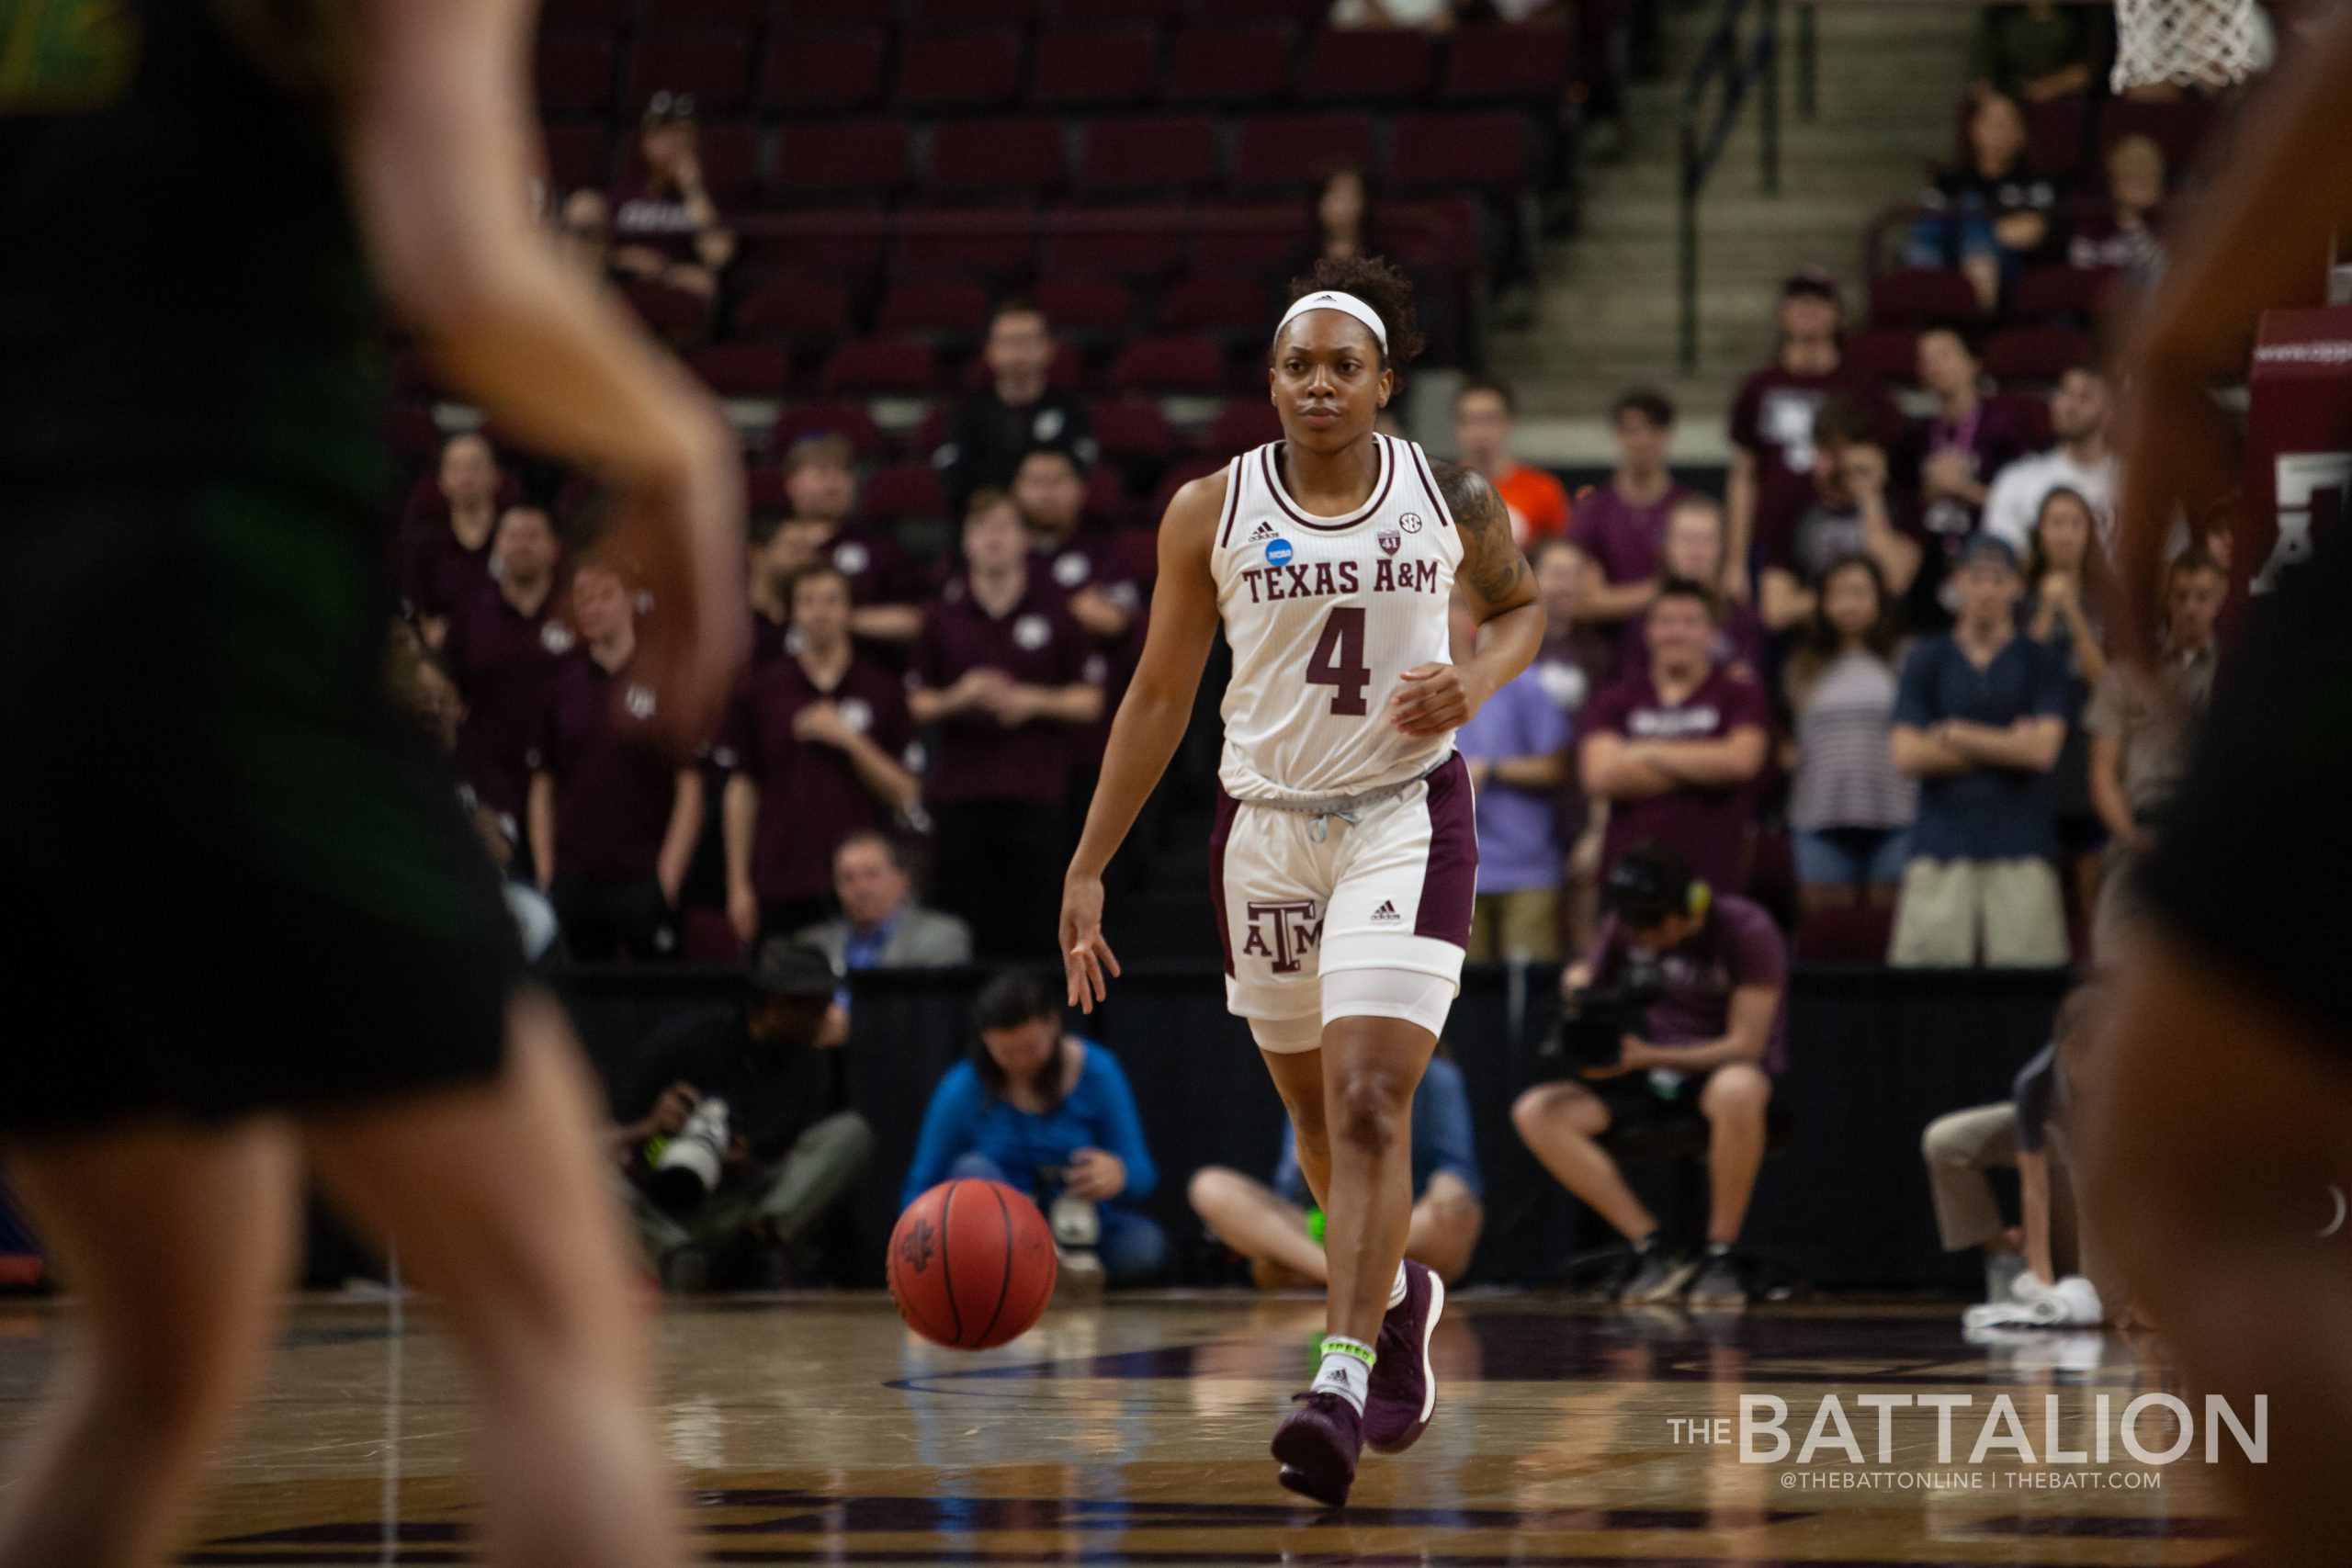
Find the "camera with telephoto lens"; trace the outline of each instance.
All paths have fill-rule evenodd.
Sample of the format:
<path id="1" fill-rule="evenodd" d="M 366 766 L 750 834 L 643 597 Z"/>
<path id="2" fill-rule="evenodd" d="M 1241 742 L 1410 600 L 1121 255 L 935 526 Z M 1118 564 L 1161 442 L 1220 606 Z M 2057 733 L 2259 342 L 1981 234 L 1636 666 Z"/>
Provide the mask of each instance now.
<path id="1" fill-rule="evenodd" d="M 699 1101 L 680 1131 L 663 1144 L 653 1157 L 649 1187 L 653 1201 L 664 1211 L 674 1213 L 691 1211 L 717 1190 L 729 1144 L 729 1107 L 725 1100 L 712 1096 Z"/>
<path id="2" fill-rule="evenodd" d="M 1576 991 L 1566 998 L 1557 1024 L 1535 1050 L 1535 1075 L 1544 1080 L 1577 1076 L 1586 1069 L 1615 1066 L 1622 1060 L 1623 1037 L 1643 1032 L 1647 1010 L 1658 999 L 1662 987 L 1658 962 L 1654 954 L 1632 952 L 1610 981 Z"/>

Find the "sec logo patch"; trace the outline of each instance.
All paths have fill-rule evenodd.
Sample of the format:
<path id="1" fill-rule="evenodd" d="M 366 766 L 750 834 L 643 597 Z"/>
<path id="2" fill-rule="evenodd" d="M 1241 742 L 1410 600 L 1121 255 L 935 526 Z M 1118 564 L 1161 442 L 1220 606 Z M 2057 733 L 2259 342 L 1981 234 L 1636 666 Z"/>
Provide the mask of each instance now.
<path id="1" fill-rule="evenodd" d="M 1283 566 L 1291 560 L 1295 552 L 1293 544 L 1285 538 L 1276 537 L 1267 543 L 1264 549 L 1264 555 L 1267 561 L 1273 566 Z"/>

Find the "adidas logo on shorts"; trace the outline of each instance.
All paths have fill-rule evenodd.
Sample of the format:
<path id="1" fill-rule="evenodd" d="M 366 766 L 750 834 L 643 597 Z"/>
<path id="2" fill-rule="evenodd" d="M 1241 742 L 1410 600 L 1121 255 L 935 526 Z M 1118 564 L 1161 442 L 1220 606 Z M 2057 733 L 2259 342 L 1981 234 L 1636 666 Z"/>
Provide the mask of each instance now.
<path id="1" fill-rule="evenodd" d="M 1373 912 L 1370 918 L 1374 923 L 1394 923 L 1399 921 L 1401 918 L 1391 900 L 1384 900 Z"/>
<path id="2" fill-rule="evenodd" d="M 1269 521 L 1261 520 L 1246 542 L 1251 544 L 1262 543 L 1276 537 L 1275 530 Z"/>

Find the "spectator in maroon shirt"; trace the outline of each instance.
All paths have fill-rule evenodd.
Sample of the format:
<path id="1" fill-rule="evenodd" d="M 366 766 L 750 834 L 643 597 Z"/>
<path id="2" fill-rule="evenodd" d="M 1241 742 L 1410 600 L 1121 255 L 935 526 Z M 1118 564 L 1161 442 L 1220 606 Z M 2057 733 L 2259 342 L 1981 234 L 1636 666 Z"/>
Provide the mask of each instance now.
<path id="1" fill-rule="evenodd" d="M 1638 616 L 1655 596 L 1667 519 L 1675 505 L 1690 492 L 1673 479 L 1667 465 L 1677 414 L 1673 404 L 1663 393 L 1639 389 L 1621 395 L 1612 412 L 1612 438 L 1620 456 L 1609 481 L 1577 498 L 1571 522 L 1570 536 L 1598 570 L 1597 580 L 1588 582 L 1580 614 L 1585 621 L 1612 625 Z"/>
<path id="2" fill-rule="evenodd" d="M 857 637 L 901 646 L 913 638 L 922 623 L 922 606 L 933 585 L 891 534 L 851 522 L 858 496 L 853 448 L 845 437 L 831 434 L 807 437 L 794 443 L 785 457 L 786 491 L 792 511 L 783 548 L 828 558 L 850 581 L 853 598 L 852 631 Z"/>
<path id="3" fill-rule="evenodd" d="M 451 613 L 472 599 L 488 581 L 492 536 L 497 524 L 503 477 L 494 449 L 485 435 L 470 432 L 453 436 L 444 445 L 436 476 L 437 502 L 413 511 L 408 522 L 402 567 L 402 588 L 429 648 L 441 647 Z"/>
<path id="4" fill-rule="evenodd" d="M 1068 596 L 1070 614 L 1092 637 L 1104 692 L 1102 716 L 1070 734 L 1072 773 L 1069 800 L 1073 837 L 1080 829 L 1107 741 L 1110 721 L 1141 656 L 1145 582 L 1137 566 L 1143 556 L 1114 530 L 1082 527 L 1086 486 L 1075 459 L 1060 448 L 1038 447 L 1023 457 L 1012 493 L 1031 536 L 1031 568 L 1045 571 Z"/>
<path id="5" fill-rule="evenodd" d="M 791 615 L 790 595 L 793 582 L 801 571 L 818 561 L 813 525 L 792 526 L 787 519 L 771 515 L 753 518 L 750 525 L 747 589 L 753 615 L 751 667 L 755 671 L 787 654 Z"/>
<path id="6" fill-rule="evenodd" d="M 509 832 L 515 832 L 526 806 L 530 772 L 526 760 L 544 709 L 548 681 L 577 641 L 572 628 L 556 613 L 560 543 L 543 508 L 518 505 L 507 508 L 500 517 L 492 549 L 497 570 L 490 586 L 451 617 L 443 652 L 465 698 L 467 712 L 458 748 L 461 769 L 485 805 L 503 818 Z"/>
<path id="7" fill-rule="evenodd" d="M 764 936 L 792 933 L 827 915 L 833 849 L 854 831 L 884 829 L 916 804 L 921 788 L 906 760 L 916 738 L 899 677 L 853 645 L 850 635 L 851 598 L 846 576 L 827 561 L 806 568 L 789 586 L 793 651 L 752 673 L 730 708 L 714 755 L 728 775 L 721 806 L 729 921 L 747 945 Z"/>
<path id="8" fill-rule="evenodd" d="M 1585 624 L 1582 613 L 1599 581 L 1600 570 L 1575 544 L 1564 539 L 1538 540 L 1531 557 L 1538 595 L 1546 615 L 1546 634 L 1532 668 L 1547 697 L 1569 717 L 1571 737 L 1581 733 L 1584 711 L 1592 696 L 1615 679 L 1621 639 L 1615 628 Z M 1593 811 L 1573 765 L 1556 795 L 1555 809 L 1558 841 L 1566 846 L 1560 901 L 1562 950 L 1581 951 L 1589 943 L 1597 920 L 1603 815 Z"/>
<path id="9" fill-rule="evenodd" d="M 1692 582 L 1668 583 L 1649 613 L 1649 663 L 1598 695 L 1586 709 L 1579 773 L 1589 796 L 1608 803 L 1609 818 L 1603 845 L 1603 874 L 1635 839 L 1653 838 L 1682 854 L 1693 873 L 1719 890 L 1743 886 L 1754 784 L 1767 762 L 1771 723 L 1770 700 L 1755 671 L 1744 663 L 1719 663 L 1712 653 L 1717 628 L 1709 592 Z"/>
<path id="10" fill-rule="evenodd" d="M 944 442 L 932 456 L 951 506 L 968 515 L 970 499 L 979 489 L 1010 487 L 1024 455 L 1039 446 L 1069 449 L 1083 465 L 1094 461 L 1098 452 L 1086 400 L 1075 389 L 1057 388 L 1050 380 L 1057 349 L 1046 313 L 1028 299 L 1010 299 L 996 304 L 982 355 L 989 378 L 987 387 L 961 397 L 953 407 Z"/>
<path id="11" fill-rule="evenodd" d="M 1821 406 L 1834 393 L 1849 390 L 1866 399 L 1883 425 L 1881 438 L 1890 438 L 1901 428 L 1899 416 L 1866 375 L 1845 367 L 1840 347 L 1841 311 L 1837 283 L 1825 270 L 1807 267 L 1784 282 L 1780 308 L 1781 345 L 1774 362 L 1747 378 L 1738 389 L 1730 415 L 1729 434 L 1734 449 L 1726 495 L 1730 547 L 1724 581 L 1726 592 L 1742 598 L 1749 592 L 1747 572 L 1760 517 L 1788 506 L 1793 497 L 1799 508 L 1814 470 L 1813 423 Z"/>
<path id="12" fill-rule="evenodd" d="M 630 666 L 637 649 L 634 594 L 614 568 L 585 560 L 573 572 L 570 616 L 582 644 L 554 672 L 529 761 L 528 837 L 537 885 L 550 895 L 574 959 L 596 962 L 625 954 L 640 960 L 670 957 L 676 952 L 676 906 L 703 817 L 703 781 L 697 768 L 673 769 L 627 728 L 650 716 L 651 692 L 631 682 Z"/>
<path id="13" fill-rule="evenodd" d="M 1744 662 L 1754 671 L 1763 669 L 1767 632 L 1757 608 L 1746 600 L 1730 596 L 1720 587 L 1727 548 L 1724 512 L 1711 498 L 1688 491 L 1669 509 L 1657 575 L 1650 593 L 1653 602 L 1667 584 L 1678 582 L 1699 588 L 1711 601 L 1716 627 L 1712 654 L 1718 663 Z M 1647 628 L 1647 609 L 1622 624 L 1617 668 L 1621 672 L 1646 668 L 1651 657 Z"/>
<path id="14" fill-rule="evenodd" d="M 2003 467 L 2033 450 L 2034 433 L 2012 405 L 1988 399 L 1979 355 L 1962 332 L 1938 327 L 1921 334 L 1916 354 L 1919 384 L 1936 400 L 1936 413 L 1917 429 L 1922 528 L 1950 556 L 1976 530 L 1991 479 Z"/>
<path id="15" fill-rule="evenodd" d="M 614 246 L 611 264 L 618 273 L 708 299 L 717 295 L 719 273 L 732 258 L 736 243 L 705 186 L 699 158 L 695 101 L 687 95 L 661 91 L 650 100 L 642 119 L 639 150 L 643 171 L 614 190 L 609 201 Z"/>
<path id="16" fill-rule="evenodd" d="M 1850 555 L 1863 555 L 1876 565 L 1888 592 L 1899 600 L 1908 590 L 1921 564 L 1923 550 L 1890 501 L 1888 461 L 1883 448 L 1869 434 L 1859 406 L 1841 398 L 1826 404 L 1816 423 L 1815 474 L 1811 500 L 1785 531 L 1778 530 L 1761 541 L 1760 604 L 1765 626 L 1777 633 L 1803 625 L 1814 615 L 1821 577 L 1830 563 Z"/>
<path id="17" fill-rule="evenodd" d="M 1031 959 L 1051 948 L 1058 912 L 1070 731 L 1102 716 L 1102 686 L 1087 673 L 1094 652 L 1059 590 L 1029 567 L 1029 540 L 1017 508 L 1002 491 L 976 493 L 964 524 L 965 575 L 925 615 L 910 667 L 910 705 L 916 722 L 933 731 L 924 793 L 934 826 L 934 892 L 939 906 L 972 927 L 981 961 Z"/>

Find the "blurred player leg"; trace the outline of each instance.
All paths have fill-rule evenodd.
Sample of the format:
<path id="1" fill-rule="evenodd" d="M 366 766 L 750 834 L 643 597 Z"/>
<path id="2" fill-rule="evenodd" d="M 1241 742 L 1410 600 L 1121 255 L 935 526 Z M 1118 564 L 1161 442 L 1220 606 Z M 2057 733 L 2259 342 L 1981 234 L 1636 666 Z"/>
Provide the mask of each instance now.
<path id="1" fill-rule="evenodd" d="M 254 1375 L 292 1265 L 297 1168 L 292 1142 L 278 1122 L 248 1122 L 220 1133 L 146 1124 L 133 1130 L 27 1141 L 10 1150 L 10 1175 L 80 1307 L 73 1339 L 43 1408 L 10 1464 L 13 1483 L 0 1509 L 0 1564 L 7 1568 L 122 1568 L 164 1562 L 204 1469 L 204 1459 Z"/>
<path id="2" fill-rule="evenodd" d="M 406 1271 L 437 1298 L 472 1371 L 484 1418 L 479 1448 L 493 1562 L 538 1568 L 662 1568 L 685 1562 L 674 1497 L 648 1420 L 646 1360 L 627 1236 L 592 1134 L 595 1096 L 568 1024 L 551 999 L 527 994 L 511 1008 L 507 1067 L 493 1085 L 307 1122 L 304 1131 L 322 1180 L 347 1211 L 379 1235 L 393 1238 Z"/>
<path id="3" fill-rule="evenodd" d="M 2267 1463 L 2245 1464 L 2226 1437 L 2220 1450 L 2252 1527 L 2281 1562 L 2315 1565 L 2344 1561 L 2342 1486 L 2352 1455 L 2345 1417 L 2352 1398 L 2352 1233 L 2319 1234 L 2335 1215 L 2329 1192 L 2352 1178 L 2352 1064 L 2343 1041 L 2323 1037 L 2292 1021 L 2264 997 L 2154 934 L 2126 960 L 2111 1035 L 2113 1060 L 2092 1108 L 2095 1158 L 2084 1179 L 2098 1247 L 2176 1352 L 2191 1393 L 2220 1395 L 2250 1426 L 2257 1396 L 2267 1396 L 2271 1422 Z"/>

